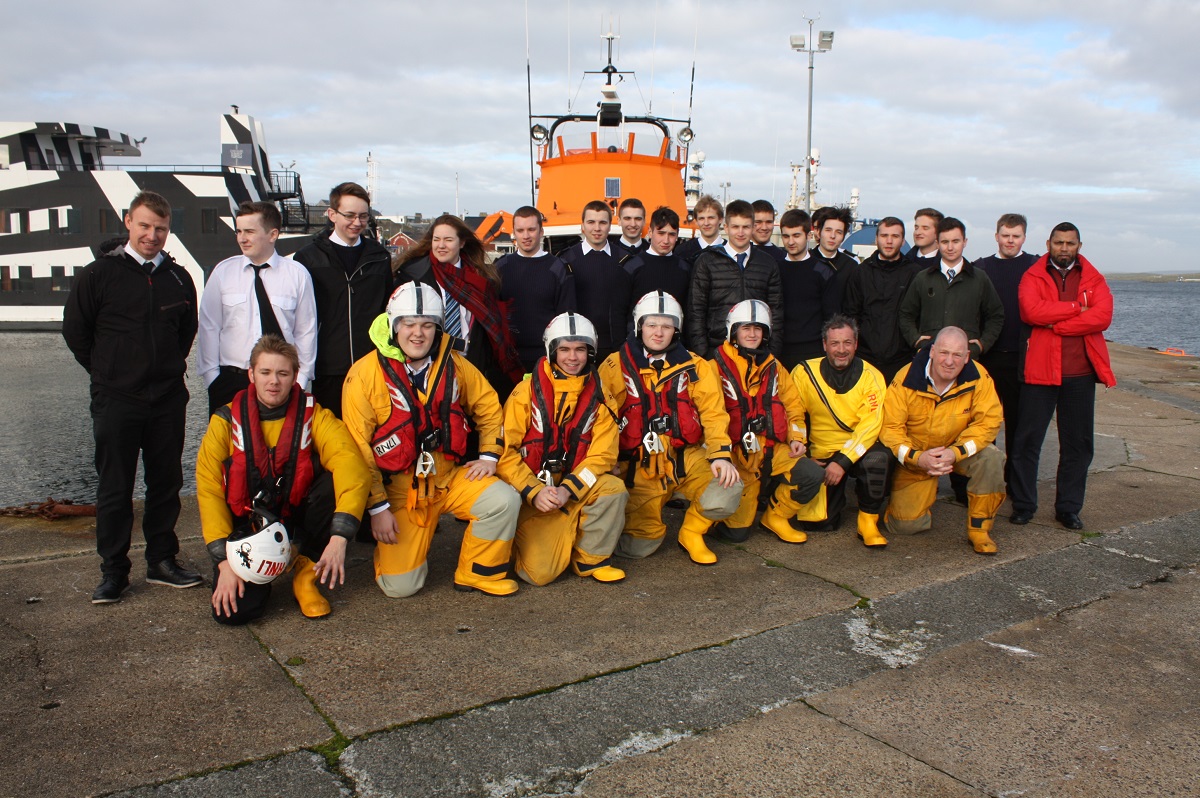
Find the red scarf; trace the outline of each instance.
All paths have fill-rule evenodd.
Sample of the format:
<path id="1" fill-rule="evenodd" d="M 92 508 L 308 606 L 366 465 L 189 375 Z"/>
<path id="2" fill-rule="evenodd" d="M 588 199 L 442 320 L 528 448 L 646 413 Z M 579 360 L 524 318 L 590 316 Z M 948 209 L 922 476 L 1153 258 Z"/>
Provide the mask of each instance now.
<path id="1" fill-rule="evenodd" d="M 502 303 L 497 290 L 486 278 L 465 264 L 460 268 L 441 263 L 430 254 L 429 261 L 437 282 L 471 313 L 473 319 L 482 326 L 497 357 L 501 369 L 515 384 L 523 379 L 524 373 L 510 328 L 506 321 L 507 303 Z"/>

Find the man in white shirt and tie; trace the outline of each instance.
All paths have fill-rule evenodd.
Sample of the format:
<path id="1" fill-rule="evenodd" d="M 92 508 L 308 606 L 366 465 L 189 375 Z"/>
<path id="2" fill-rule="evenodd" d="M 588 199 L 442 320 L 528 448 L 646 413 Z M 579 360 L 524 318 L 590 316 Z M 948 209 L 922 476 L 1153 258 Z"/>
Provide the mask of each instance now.
<path id="1" fill-rule="evenodd" d="M 237 209 L 236 236 L 242 254 L 223 261 L 216 266 L 207 280 L 199 308 L 199 330 L 197 342 L 197 370 L 208 388 L 210 413 L 227 403 L 248 384 L 247 370 L 251 351 L 262 334 L 275 332 L 296 347 L 301 361 L 296 382 L 306 389 L 311 379 L 316 351 L 317 318 L 313 287 L 309 271 L 289 257 L 280 256 L 274 249 L 283 222 L 278 208 L 271 202 L 245 202 Z"/>

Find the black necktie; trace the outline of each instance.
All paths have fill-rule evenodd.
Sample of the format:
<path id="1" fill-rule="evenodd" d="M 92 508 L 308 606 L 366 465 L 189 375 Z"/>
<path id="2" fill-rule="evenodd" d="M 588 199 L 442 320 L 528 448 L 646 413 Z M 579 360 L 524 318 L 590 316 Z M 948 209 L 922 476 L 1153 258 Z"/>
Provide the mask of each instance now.
<path id="1" fill-rule="evenodd" d="M 425 393 L 425 381 L 428 370 L 428 365 L 420 371 L 411 374 L 411 381 L 415 392 L 421 393 Z"/>
<path id="2" fill-rule="evenodd" d="M 259 265 L 251 265 L 255 272 L 255 291 L 260 313 L 260 321 L 261 335 L 273 334 L 283 337 L 282 331 L 271 305 L 262 277 L 262 270 L 268 268 L 270 263 Z"/>
<path id="3" fill-rule="evenodd" d="M 143 262 L 142 267 L 145 272 L 148 276 L 152 275 L 154 268 L 155 264 L 153 260 L 147 260 Z"/>

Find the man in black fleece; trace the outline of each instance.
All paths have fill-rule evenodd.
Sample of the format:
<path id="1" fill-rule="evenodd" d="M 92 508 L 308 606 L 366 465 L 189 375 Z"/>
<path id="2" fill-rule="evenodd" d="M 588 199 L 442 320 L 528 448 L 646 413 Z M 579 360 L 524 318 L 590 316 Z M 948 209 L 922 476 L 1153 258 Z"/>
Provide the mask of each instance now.
<path id="1" fill-rule="evenodd" d="M 711 359 L 727 336 L 726 317 L 730 309 L 739 302 L 749 299 L 766 301 L 775 324 L 786 322 L 778 262 L 762 249 L 752 244 L 754 213 L 751 204 L 743 200 L 735 200 L 725 210 L 725 227 L 729 241 L 721 246 L 710 246 L 697 256 L 693 270 L 685 322 L 690 350 L 704 359 Z M 772 354 L 778 356 L 782 349 L 783 336 L 774 337 L 769 344 Z"/>
<path id="2" fill-rule="evenodd" d="M 392 286 L 391 258 L 386 248 L 364 234 L 370 224 L 370 196 L 363 187 L 348 181 L 331 189 L 327 214 L 331 225 L 314 236 L 312 242 L 293 255 L 293 259 L 306 267 L 312 278 L 319 322 L 316 359 L 311 391 L 316 402 L 341 418 L 342 385 L 351 365 L 374 348 L 368 331 L 375 318 L 385 310 Z"/>
<path id="3" fill-rule="evenodd" d="M 780 360 L 790 372 L 801 362 L 822 355 L 822 325 L 833 313 L 829 305 L 829 275 L 818 268 L 816 259 L 809 253 L 808 244 L 811 222 L 809 215 L 801 209 L 792 209 L 785 212 L 779 221 L 785 258 L 779 262 L 779 266 L 786 316 L 782 329 L 783 345 Z"/>
<path id="4" fill-rule="evenodd" d="M 184 380 L 188 355 L 197 331 L 197 300 L 194 282 L 186 270 L 162 251 L 169 234 L 171 207 L 165 197 L 145 190 L 135 196 L 124 219 L 130 238 L 107 248 L 76 279 L 64 309 L 62 334 L 73 355 L 91 376 L 91 402 L 97 474 L 96 546 L 102 561 L 102 581 L 92 596 L 92 604 L 117 603 L 129 584 L 131 535 L 134 515 L 132 501 L 139 452 L 143 462 L 146 491 L 142 521 L 148 582 L 184 589 L 202 584 L 201 576 L 177 564 L 179 545 L 175 527 L 181 509 L 182 461 L 188 393 Z"/>

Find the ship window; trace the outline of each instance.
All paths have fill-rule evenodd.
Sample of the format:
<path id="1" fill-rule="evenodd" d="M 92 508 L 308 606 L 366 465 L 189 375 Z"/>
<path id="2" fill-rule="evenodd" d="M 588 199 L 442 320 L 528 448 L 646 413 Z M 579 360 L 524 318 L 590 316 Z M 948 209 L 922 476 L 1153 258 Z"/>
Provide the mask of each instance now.
<path id="1" fill-rule="evenodd" d="M 620 185 L 621 181 L 620 178 L 605 178 L 605 199 L 618 199 L 621 195 Z"/>
<path id="2" fill-rule="evenodd" d="M 32 293 L 34 290 L 34 283 L 32 271 L 32 266 L 18 266 L 17 292 L 25 292 Z"/>
<path id="3" fill-rule="evenodd" d="M 182 236 L 185 232 L 185 227 L 184 223 L 186 210 L 182 208 L 172 208 L 169 223 L 169 232 L 178 236 Z"/>
<path id="4" fill-rule="evenodd" d="M 82 232 L 81 227 L 81 214 L 79 209 L 72 208 L 59 209 L 59 233 L 66 235 L 79 234 Z"/>
<path id="5" fill-rule="evenodd" d="M 46 161 L 49 169 L 54 170 L 58 168 L 57 165 L 56 155 L 54 151 L 55 150 L 47 149 L 45 151 Z"/>
<path id="6" fill-rule="evenodd" d="M 219 232 L 218 223 L 219 222 L 217 209 L 210 208 L 208 209 L 202 209 L 201 221 L 203 234 L 216 234 Z"/>
<path id="7" fill-rule="evenodd" d="M 100 209 L 98 219 L 98 233 L 111 235 L 119 233 L 123 229 L 121 223 L 121 219 L 115 212 L 110 209 Z"/>
<path id="8" fill-rule="evenodd" d="M 0 208 L 0 234 L 7 234 L 11 232 L 9 222 L 9 211 L 5 208 Z"/>
<path id="9" fill-rule="evenodd" d="M 66 267 L 62 266 L 51 266 L 51 291 L 59 292 L 64 291 L 70 291 L 69 281 L 66 274 Z"/>
<path id="10" fill-rule="evenodd" d="M 0 292 L 12 292 L 14 288 L 11 275 L 11 267 L 7 265 L 0 266 Z"/>

